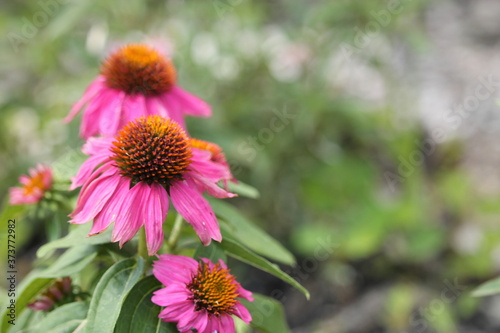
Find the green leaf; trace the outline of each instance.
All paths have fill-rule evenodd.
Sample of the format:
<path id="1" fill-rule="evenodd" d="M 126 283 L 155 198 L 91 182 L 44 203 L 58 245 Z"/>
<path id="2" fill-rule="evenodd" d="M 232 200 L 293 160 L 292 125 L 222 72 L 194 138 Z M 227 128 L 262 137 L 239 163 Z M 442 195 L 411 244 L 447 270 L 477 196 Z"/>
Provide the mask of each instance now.
<path id="1" fill-rule="evenodd" d="M 265 333 L 274 333 L 278 332 L 283 333 L 290 332 L 285 316 L 283 307 L 281 303 L 274 299 L 263 295 L 254 293 L 252 296 L 254 297 L 254 301 L 250 302 L 244 298 L 241 302 L 247 308 L 252 316 L 251 326 Z"/>
<path id="2" fill-rule="evenodd" d="M 80 245 L 94 245 L 107 243 L 111 243 L 111 228 L 102 233 L 98 235 L 87 237 L 88 234 L 91 228 L 91 223 L 81 225 L 77 225 L 69 234 L 62 238 L 52 242 L 46 244 L 39 248 L 37 252 L 37 257 L 43 257 L 52 251 L 59 248 L 67 248 Z"/>
<path id="3" fill-rule="evenodd" d="M 211 260 L 213 262 L 218 262 L 219 259 L 221 259 L 225 262 L 227 261 L 227 257 L 223 249 L 221 249 L 217 242 L 210 242 L 212 243 L 208 246 L 204 246 L 203 244 L 199 244 L 195 251 L 194 258 L 207 258 Z"/>
<path id="4" fill-rule="evenodd" d="M 88 302 L 73 302 L 59 307 L 48 313 L 49 314 L 36 325 L 36 331 L 39 332 L 64 333 L 73 333 L 77 327 L 81 325 L 84 319 L 86 318 L 89 307 Z"/>
<path id="5" fill-rule="evenodd" d="M 231 192 L 236 193 L 242 196 L 247 197 L 254 199 L 256 199 L 260 197 L 260 195 L 259 191 L 255 188 L 251 186 L 240 181 L 237 182 L 239 183 L 228 182 L 228 190 Z"/>
<path id="6" fill-rule="evenodd" d="M 101 278 L 96 287 L 91 301 L 85 331 L 89 333 L 105 333 L 112 332 L 119 316 L 121 307 L 124 300 L 129 291 L 141 277 L 144 267 L 144 260 L 140 257 L 137 262 L 133 259 L 126 259 L 115 264 L 108 269 Z"/>
<path id="7" fill-rule="evenodd" d="M 40 272 L 39 276 L 48 278 L 53 277 L 62 277 L 70 275 L 76 273 L 80 271 L 84 268 L 95 258 L 97 254 L 96 250 L 97 250 L 96 246 L 91 246 L 86 245 L 80 246 L 73 247 L 69 249 L 62 255 L 49 267 L 45 271 Z"/>
<path id="8" fill-rule="evenodd" d="M 496 294 L 500 293 L 500 277 L 486 282 L 482 284 L 478 287 L 472 292 L 472 296 L 477 297 L 482 297 Z"/>
<path id="9" fill-rule="evenodd" d="M 308 300 L 310 298 L 310 294 L 303 286 L 294 279 L 280 269 L 277 265 L 272 263 L 241 245 L 237 242 L 227 237 L 225 237 L 220 245 L 220 247 L 224 249 L 228 255 L 246 263 L 269 273 L 279 278 L 288 283 L 303 293 Z"/>
<path id="10" fill-rule="evenodd" d="M 45 313 L 41 311 L 34 311 L 30 309 L 26 309 L 26 310 L 16 317 L 15 325 L 9 325 L 10 327 L 8 333 L 22 332 L 23 333 L 36 333 L 37 331 L 32 328 L 38 323 L 45 317 Z"/>
<path id="11" fill-rule="evenodd" d="M 54 280 L 51 278 L 40 278 L 38 275 L 39 272 L 34 271 L 27 275 L 23 280 L 19 286 L 18 286 L 15 300 L 16 314 L 18 317 L 23 311 L 29 302 L 30 302 Z M 7 328 L 11 325 L 7 322 L 11 319 L 7 316 L 8 310 L 5 305 L 1 314 L 2 321 L 0 329 L 1 332 L 7 332 Z"/>
<path id="12" fill-rule="evenodd" d="M 242 215 L 239 211 L 228 204 L 220 200 L 210 200 L 210 203 L 215 213 L 229 224 L 226 229 L 222 224 L 221 226 L 225 232 L 230 234 L 239 241 L 254 251 L 269 258 L 285 264 L 292 265 L 296 263 L 294 256 L 276 240 L 270 236 L 264 231 L 255 225 Z"/>
<path id="13" fill-rule="evenodd" d="M 166 323 L 158 318 L 161 308 L 152 302 L 151 298 L 154 292 L 162 287 L 161 283 L 153 276 L 149 276 L 139 281 L 130 291 L 123 302 L 121 310 L 114 332 L 119 333 L 140 333 L 144 332 L 159 333 L 174 333 L 178 332 L 175 325 L 171 323 Z"/>

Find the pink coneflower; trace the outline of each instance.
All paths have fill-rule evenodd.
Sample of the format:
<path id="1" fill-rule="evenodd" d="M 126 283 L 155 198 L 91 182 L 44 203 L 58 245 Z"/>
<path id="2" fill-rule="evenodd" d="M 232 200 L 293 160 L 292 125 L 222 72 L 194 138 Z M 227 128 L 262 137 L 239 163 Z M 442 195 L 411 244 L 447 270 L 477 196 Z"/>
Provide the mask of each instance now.
<path id="1" fill-rule="evenodd" d="M 34 310 L 45 311 L 49 311 L 54 308 L 54 306 L 69 302 L 74 300 L 74 296 L 72 292 L 72 282 L 70 277 L 64 277 L 64 278 L 56 280 L 52 285 L 35 300 L 27 305 L 30 309 Z"/>
<path id="2" fill-rule="evenodd" d="M 20 176 L 19 181 L 22 185 L 22 187 L 16 187 L 10 188 L 9 193 L 10 200 L 8 201 L 12 205 L 16 205 L 36 203 L 42 200 L 45 193 L 52 187 L 53 177 L 51 169 L 47 166 L 38 164 L 36 167 L 29 170 L 29 176 L 25 175 Z"/>
<path id="3" fill-rule="evenodd" d="M 176 71 L 171 61 L 154 49 L 143 44 L 130 44 L 111 54 L 104 62 L 101 68 L 101 73 L 89 86 L 80 100 L 75 103 L 65 121 L 70 122 L 86 104 L 79 134 L 85 139 L 95 135 L 113 136 L 127 123 L 141 116 L 154 115 L 159 115 L 170 118 L 184 127 L 184 115 L 207 117 L 211 116 L 211 108 L 207 103 L 179 87 L 176 82 Z"/>
<path id="4" fill-rule="evenodd" d="M 158 116 L 149 116 L 140 118 L 126 125 L 115 138 L 91 138 L 84 147 L 83 152 L 91 156 L 82 166 L 73 181 L 72 189 L 83 185 L 80 193 L 75 211 L 70 215 L 73 223 L 80 224 L 95 220 L 89 236 L 101 233 L 114 221 L 115 223 L 112 235 L 112 242 L 119 241 L 121 246 L 132 238 L 143 225 L 145 227 L 147 247 L 150 255 L 156 254 L 164 238 L 162 226 L 168 212 L 169 198 L 180 215 L 191 224 L 203 243 L 207 246 L 212 240 L 221 241 L 220 229 L 216 218 L 208 202 L 203 198 L 202 193 L 206 191 L 213 196 L 223 198 L 236 196 L 217 185 L 219 181 L 223 181 L 233 178 L 227 165 L 213 160 L 213 155 L 210 151 L 194 147 L 182 128 L 172 120 Z"/>
<path id="5" fill-rule="evenodd" d="M 199 263 L 190 257 L 165 254 L 159 256 L 159 260 L 153 263 L 153 274 L 166 288 L 155 291 L 151 302 L 165 307 L 158 316 L 165 322 L 177 322 L 177 329 L 181 332 L 211 333 L 215 332 L 234 333 L 235 329 L 232 315 L 236 315 L 248 324 L 252 319 L 250 314 L 237 298 L 244 298 L 253 302 L 252 293 L 244 289 L 236 280 L 222 260 L 215 264 L 203 257 Z"/>

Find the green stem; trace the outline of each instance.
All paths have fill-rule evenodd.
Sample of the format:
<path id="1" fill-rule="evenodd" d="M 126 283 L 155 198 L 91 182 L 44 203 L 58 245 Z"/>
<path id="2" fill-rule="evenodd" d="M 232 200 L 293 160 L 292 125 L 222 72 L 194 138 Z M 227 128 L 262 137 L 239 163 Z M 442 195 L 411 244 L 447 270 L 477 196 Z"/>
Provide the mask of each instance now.
<path id="1" fill-rule="evenodd" d="M 140 232 L 139 236 L 138 249 L 138 255 L 142 257 L 147 261 L 148 257 L 149 258 L 146 240 L 145 228 L 143 227 L 142 227 L 139 232 Z"/>
<path id="2" fill-rule="evenodd" d="M 177 246 L 177 242 L 181 232 L 183 224 L 183 220 L 182 215 L 178 214 L 174 222 L 174 224 L 169 238 L 167 243 L 171 253 L 175 252 L 176 246 Z"/>

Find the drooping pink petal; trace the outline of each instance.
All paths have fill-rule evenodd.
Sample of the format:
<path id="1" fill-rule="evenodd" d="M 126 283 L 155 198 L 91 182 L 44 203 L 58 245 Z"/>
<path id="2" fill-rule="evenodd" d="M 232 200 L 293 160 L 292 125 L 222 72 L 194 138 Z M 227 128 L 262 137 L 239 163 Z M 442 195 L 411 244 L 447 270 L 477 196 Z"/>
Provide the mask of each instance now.
<path id="1" fill-rule="evenodd" d="M 83 208 L 85 203 L 92 192 L 96 187 L 94 181 L 97 177 L 96 175 L 107 177 L 111 176 L 118 173 L 118 170 L 107 163 L 95 170 L 91 176 L 84 182 L 80 190 L 75 209 L 69 216 L 71 217 L 75 215 L 80 212 Z"/>
<path id="2" fill-rule="evenodd" d="M 221 326 L 221 324 L 220 319 L 215 316 L 210 316 L 206 327 L 204 333 L 223 332 L 224 327 Z"/>
<path id="3" fill-rule="evenodd" d="M 145 228 L 147 248 L 150 256 L 156 253 L 160 248 L 164 239 L 164 235 L 162 225 L 167 215 L 169 203 L 168 200 L 168 195 L 165 189 L 157 183 L 153 183 L 151 186 L 151 190 L 150 201 L 143 207 L 146 211 L 146 218 L 144 226 Z"/>
<path id="4" fill-rule="evenodd" d="M 99 134 L 99 126 L 100 120 L 102 116 L 110 116 L 102 113 L 102 109 L 108 106 L 109 101 L 111 97 L 110 92 L 108 88 L 102 88 L 102 92 L 96 95 L 93 99 L 89 101 L 88 105 L 84 112 L 81 123 L 80 128 L 80 136 L 85 139 L 87 139 L 94 135 Z"/>
<path id="5" fill-rule="evenodd" d="M 228 333 L 234 333 L 235 331 L 234 321 L 232 317 L 231 319 L 231 316 L 224 316 L 224 315 L 219 317 L 220 323 L 221 332 Z"/>
<path id="6" fill-rule="evenodd" d="M 92 175 L 99 165 L 109 160 L 109 157 L 101 154 L 102 155 L 97 155 L 89 157 L 88 159 L 83 162 L 76 176 L 71 179 L 72 182 L 70 186 L 70 190 L 73 190 L 83 185 Z"/>
<path id="7" fill-rule="evenodd" d="M 167 110 L 163 104 L 162 98 L 160 97 L 150 97 L 145 99 L 146 113 L 147 116 L 152 115 L 158 115 L 166 118 L 170 118 Z"/>
<path id="8" fill-rule="evenodd" d="M 127 95 L 123 102 L 122 114 L 121 127 L 127 123 L 139 117 L 146 116 L 147 112 L 146 105 L 145 96 L 141 94 L 134 95 Z"/>
<path id="9" fill-rule="evenodd" d="M 161 311 L 159 317 L 163 319 L 164 321 L 169 322 L 177 322 L 181 318 L 189 317 L 194 316 L 195 306 L 192 302 L 184 302 L 186 303 L 181 303 L 177 305 L 168 307 Z"/>
<path id="10" fill-rule="evenodd" d="M 193 316 L 188 317 L 186 316 L 181 318 L 178 322 L 177 327 L 180 332 L 204 332 L 208 322 L 208 316 L 206 312 L 202 311 L 196 311 Z"/>
<path id="11" fill-rule="evenodd" d="M 238 287 L 237 291 L 239 295 L 239 297 L 247 299 L 249 301 L 253 301 L 254 299 L 251 292 L 245 289 L 238 283 Z"/>
<path id="12" fill-rule="evenodd" d="M 129 190 L 129 193 L 123 204 L 124 210 L 116 218 L 115 224 L 112 235 L 112 241 L 114 242 L 119 241 L 120 247 L 131 239 L 139 230 L 144 224 L 146 217 L 143 210 L 143 206 L 148 204 L 148 202 L 150 195 L 151 189 L 149 185 L 143 182 L 139 182 Z"/>
<path id="13" fill-rule="evenodd" d="M 120 179 L 119 175 L 113 174 L 115 175 L 101 177 L 96 179 L 89 185 L 88 194 L 82 199 L 81 195 L 76 210 L 71 215 L 72 219 L 69 223 L 82 224 L 90 221 L 101 211 L 103 207 L 114 193 Z M 96 190 L 97 187 L 100 190 Z"/>
<path id="14" fill-rule="evenodd" d="M 208 203 L 197 190 L 184 181 L 176 181 L 170 188 L 170 193 L 172 202 L 175 208 L 193 227 L 195 231 L 204 245 L 209 245 L 212 239 L 220 242 L 222 238 L 217 220 L 212 209 Z"/>
<path id="15" fill-rule="evenodd" d="M 168 115 L 168 117 L 177 123 L 183 128 L 185 129 L 186 127 L 185 123 L 184 116 L 181 110 L 181 107 L 177 98 L 173 95 L 169 93 L 168 93 L 161 95 L 160 99 Z"/>
<path id="16" fill-rule="evenodd" d="M 192 148 L 192 161 L 190 167 L 193 170 L 195 170 L 206 178 L 210 179 L 216 182 L 220 180 L 227 179 L 231 179 L 232 175 L 227 165 L 220 163 L 215 162 L 210 160 L 211 156 L 210 152 L 195 148 Z"/>
<path id="17" fill-rule="evenodd" d="M 126 198 L 129 194 L 130 188 L 130 179 L 127 177 L 120 177 L 120 178 L 112 197 L 108 201 L 101 211 L 95 216 L 93 225 L 89 233 L 89 237 L 100 233 L 104 231 L 111 223 L 115 221 L 117 216 L 123 212 L 127 208 L 122 206 L 126 200 Z"/>
<path id="18" fill-rule="evenodd" d="M 126 97 L 125 93 L 114 89 L 107 88 L 102 92 L 103 100 L 102 105 L 99 111 L 99 117 L 95 119 L 90 119 L 90 121 L 94 121 L 98 123 L 99 132 L 93 134 L 100 134 L 106 136 L 112 136 L 116 134 L 119 129 L 123 126 L 122 117 L 122 110 L 124 102 Z"/>
<path id="19" fill-rule="evenodd" d="M 97 94 L 98 94 L 99 90 L 103 88 L 104 84 L 104 77 L 98 76 L 87 88 L 83 95 L 81 99 L 74 104 L 69 114 L 65 117 L 64 122 L 67 123 L 71 121 L 87 102 Z"/>
<path id="20" fill-rule="evenodd" d="M 169 92 L 169 95 L 174 96 L 177 101 L 181 112 L 189 115 L 203 117 L 210 117 L 212 114 L 211 107 L 206 102 L 176 85 L 177 86 L 173 86 Z"/>
<path id="21" fill-rule="evenodd" d="M 241 319 L 246 323 L 250 323 L 252 319 L 251 315 L 247 309 L 242 304 L 238 302 L 235 306 L 233 313 L 235 315 Z"/>
<path id="22" fill-rule="evenodd" d="M 238 196 L 238 195 L 227 191 L 222 188 L 212 181 L 206 178 L 202 175 L 196 172 L 191 172 L 185 176 L 187 182 L 192 182 L 193 186 L 196 186 L 199 190 L 201 192 L 207 191 L 211 196 L 218 198 L 230 198 Z"/>

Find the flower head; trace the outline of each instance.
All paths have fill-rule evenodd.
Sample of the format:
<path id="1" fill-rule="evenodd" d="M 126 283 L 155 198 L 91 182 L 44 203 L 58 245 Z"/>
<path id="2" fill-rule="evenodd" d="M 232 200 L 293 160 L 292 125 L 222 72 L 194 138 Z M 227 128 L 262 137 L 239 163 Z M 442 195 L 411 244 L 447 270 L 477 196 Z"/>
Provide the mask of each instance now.
<path id="1" fill-rule="evenodd" d="M 200 99 L 180 88 L 177 84 L 175 68 L 170 60 L 156 50 L 148 46 L 140 44 L 130 44 L 112 53 L 102 64 L 101 73 L 89 86 L 81 99 L 75 103 L 65 121 L 70 122 L 86 104 L 79 134 L 85 139 L 95 135 L 113 136 L 128 122 L 140 116 L 159 115 L 170 118 L 184 127 L 184 115 L 207 117 L 211 116 L 211 110 L 209 105 Z"/>
<path id="2" fill-rule="evenodd" d="M 202 258 L 200 262 L 188 257 L 166 254 L 159 256 L 159 260 L 153 263 L 153 275 L 166 287 L 155 292 L 151 302 L 165 307 L 158 316 L 165 322 L 177 322 L 177 327 L 180 332 L 189 332 L 210 333 L 217 332 L 234 333 L 234 323 L 232 315 L 236 315 L 248 324 L 252 319 L 250 314 L 238 299 L 243 298 L 253 302 L 252 293 L 246 290 L 240 285 L 222 260 L 214 264 L 208 259 Z"/>
<path id="3" fill-rule="evenodd" d="M 83 152 L 91 156 L 82 166 L 73 181 L 72 188 L 82 186 L 75 211 L 71 215 L 71 223 L 82 224 L 94 219 L 94 223 L 89 235 L 101 233 L 114 221 L 112 242 L 119 241 L 121 246 L 132 238 L 143 225 L 145 229 L 149 255 L 156 253 L 160 247 L 164 237 L 162 226 L 168 211 L 169 197 L 178 212 L 187 222 L 191 224 L 203 243 L 208 246 L 212 239 L 220 241 L 221 235 L 217 220 L 208 202 L 203 198 L 202 193 L 206 191 L 213 196 L 223 198 L 236 196 L 217 185 L 219 181 L 226 181 L 233 178 L 227 165 L 213 160 L 210 152 L 192 146 L 188 137 L 182 128 L 172 120 L 158 116 L 149 116 L 140 118 L 128 124 L 113 138 L 91 138 L 84 147 Z"/>
<path id="4" fill-rule="evenodd" d="M 10 200 L 9 201 L 11 205 L 30 204 L 39 202 L 47 191 L 52 187 L 53 177 L 51 169 L 47 166 L 38 164 L 36 167 L 29 170 L 29 176 L 25 175 L 20 176 L 19 181 L 22 185 L 22 187 L 16 187 L 10 188 L 9 193 Z"/>
<path id="5" fill-rule="evenodd" d="M 57 280 L 44 291 L 37 299 L 27 305 L 33 310 L 48 311 L 54 308 L 54 306 L 74 301 L 72 282 L 70 277 L 66 277 Z"/>

